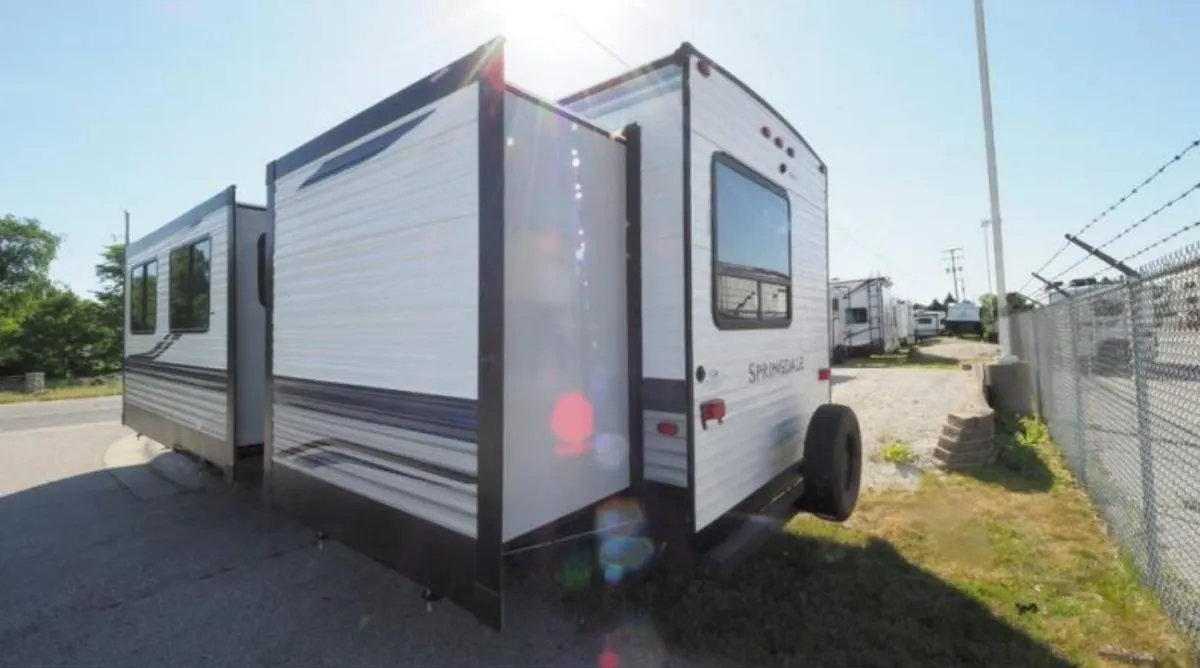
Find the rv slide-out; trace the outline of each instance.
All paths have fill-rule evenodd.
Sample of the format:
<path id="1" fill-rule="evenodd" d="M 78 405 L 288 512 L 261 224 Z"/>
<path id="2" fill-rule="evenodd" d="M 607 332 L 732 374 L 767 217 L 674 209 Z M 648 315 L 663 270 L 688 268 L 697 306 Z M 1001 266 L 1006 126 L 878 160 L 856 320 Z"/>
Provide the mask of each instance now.
<path id="1" fill-rule="evenodd" d="M 160 443 L 193 452 L 232 476 L 261 456 L 266 378 L 264 349 L 266 314 L 260 281 L 261 254 L 270 230 L 265 208 L 237 202 L 233 186 L 142 238 L 126 245 L 127 288 L 126 293 L 123 424 Z"/>

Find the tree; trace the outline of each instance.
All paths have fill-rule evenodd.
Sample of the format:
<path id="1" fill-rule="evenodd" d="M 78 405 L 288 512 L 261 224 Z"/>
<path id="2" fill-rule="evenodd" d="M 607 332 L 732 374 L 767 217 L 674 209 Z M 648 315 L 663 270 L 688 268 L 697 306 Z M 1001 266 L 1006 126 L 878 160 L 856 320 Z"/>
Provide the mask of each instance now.
<path id="1" fill-rule="evenodd" d="M 35 218 L 19 218 L 10 214 L 0 218 L 0 368 L 11 364 L 18 358 L 17 346 L 13 338 L 20 332 L 23 322 L 35 308 L 37 303 L 51 288 L 49 269 L 61 246 L 62 238 L 46 229 Z"/>
<path id="2" fill-rule="evenodd" d="M 927 307 L 929 311 L 946 312 L 946 307 L 939 300 L 935 299 L 930 302 L 929 307 Z"/>
<path id="3" fill-rule="evenodd" d="M 24 320 L 18 333 L 13 337 L 21 371 L 41 371 L 51 377 L 90 376 L 110 370 L 103 356 L 103 344 L 107 333 L 101 322 L 101 307 L 99 303 L 79 296 L 63 286 L 52 286 Z"/>
<path id="4" fill-rule="evenodd" d="M 980 315 L 984 328 L 985 334 L 995 332 L 997 296 L 993 294 L 988 294 L 980 297 Z M 1009 315 L 1032 310 L 1036 304 L 1018 292 L 1009 292 L 1006 299 Z"/>
<path id="5" fill-rule="evenodd" d="M 124 244 L 114 242 L 107 245 L 101 253 L 101 262 L 95 266 L 95 273 L 101 287 L 94 292 L 99 310 L 98 318 L 103 332 L 102 340 L 98 344 L 98 354 L 102 370 L 116 369 L 120 368 L 123 347 L 122 343 L 124 328 Z"/>
<path id="6" fill-rule="evenodd" d="M 958 301 L 951 292 L 947 294 L 943 302 L 946 306 L 957 303 Z"/>

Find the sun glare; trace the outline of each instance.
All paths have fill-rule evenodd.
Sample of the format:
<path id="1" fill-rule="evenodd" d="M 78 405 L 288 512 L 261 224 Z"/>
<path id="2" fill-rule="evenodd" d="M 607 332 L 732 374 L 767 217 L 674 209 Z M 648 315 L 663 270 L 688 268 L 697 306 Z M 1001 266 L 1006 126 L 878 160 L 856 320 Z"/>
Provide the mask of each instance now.
<path id="1" fill-rule="evenodd" d="M 488 8 L 498 20 L 501 33 L 515 45 L 540 51 L 568 52 L 587 40 L 579 30 L 591 31 L 603 28 L 607 13 L 615 9 L 611 0 L 487 0 Z"/>

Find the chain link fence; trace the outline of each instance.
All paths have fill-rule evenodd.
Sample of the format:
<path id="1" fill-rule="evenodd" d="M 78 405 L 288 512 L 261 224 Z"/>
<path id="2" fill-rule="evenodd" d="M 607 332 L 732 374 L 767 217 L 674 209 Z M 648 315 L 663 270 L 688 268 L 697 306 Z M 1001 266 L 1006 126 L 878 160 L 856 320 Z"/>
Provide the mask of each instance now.
<path id="1" fill-rule="evenodd" d="M 1200 638 L 1200 288 L 1200 245 L 1194 245 L 1140 268 L 1132 275 L 1113 282 L 1078 281 L 1051 291 L 1046 307 L 1013 316 L 1014 353 L 1031 364 L 1036 404 L 1071 469 L 1097 505 L 1108 526 L 1179 624 Z"/>

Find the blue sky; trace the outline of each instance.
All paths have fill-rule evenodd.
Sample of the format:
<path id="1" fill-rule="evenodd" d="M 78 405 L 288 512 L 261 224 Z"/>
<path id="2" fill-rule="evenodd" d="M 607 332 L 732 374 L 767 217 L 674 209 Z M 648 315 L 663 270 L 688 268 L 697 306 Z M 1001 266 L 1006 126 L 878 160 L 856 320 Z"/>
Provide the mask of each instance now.
<path id="1" fill-rule="evenodd" d="M 122 233 L 122 209 L 131 210 L 135 239 L 234 182 L 245 201 L 263 203 L 265 163 L 503 31 L 509 36 L 510 79 L 547 98 L 562 95 L 669 52 L 686 39 L 759 91 L 798 127 L 830 166 L 832 274 L 845 278 L 877 271 L 893 276 L 898 294 L 923 301 L 951 290 L 941 249 L 963 247 L 968 294 L 985 291 L 981 221 L 989 215 L 971 0 L 597 0 L 561 3 L 603 48 L 571 24 L 517 0 L 324 0 L 122 0 L 0 0 L 0 26 L 5 44 L 0 80 L 7 101 L 0 111 L 0 211 L 37 218 L 68 237 L 53 275 L 81 292 L 95 288 L 93 268 L 102 244 Z M 1061 245 L 1063 233 L 1075 231 L 1200 133 L 1200 87 L 1193 85 L 1200 56 L 1200 4 L 1190 0 L 989 0 L 988 22 L 1009 288 L 1015 289 Z M 1200 149 L 1094 228 L 1087 237 L 1099 243 L 1200 179 Z M 1110 247 L 1120 257 L 1200 217 L 1200 195 L 1151 220 Z M 1071 249 L 1047 270 L 1051 275 L 1067 267 L 1080 253 Z M 1091 260 L 1072 274 L 1084 275 L 1102 266 Z M 1168 247 L 1200 239 L 1186 234 Z"/>

